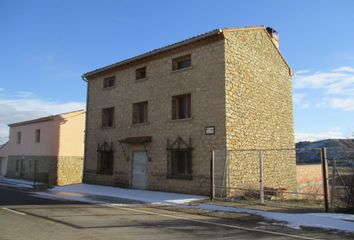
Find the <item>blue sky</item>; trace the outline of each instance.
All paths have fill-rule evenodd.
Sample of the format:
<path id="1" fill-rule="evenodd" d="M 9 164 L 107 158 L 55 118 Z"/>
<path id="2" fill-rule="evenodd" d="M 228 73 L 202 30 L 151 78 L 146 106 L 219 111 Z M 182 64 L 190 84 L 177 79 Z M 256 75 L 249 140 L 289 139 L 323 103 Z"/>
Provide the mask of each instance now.
<path id="1" fill-rule="evenodd" d="M 86 92 L 86 84 L 80 79 L 83 73 L 112 63 L 216 28 L 260 25 L 271 26 L 279 32 L 281 51 L 296 74 L 294 78 L 294 107 L 296 140 L 311 140 L 352 136 L 354 127 L 354 1 L 347 0 L 267 1 L 222 1 L 193 0 L 165 1 L 138 1 L 88 0 L 34 1 L 0 0 L 0 142 L 5 140 L 8 134 L 7 123 L 15 122 L 84 107 Z"/>

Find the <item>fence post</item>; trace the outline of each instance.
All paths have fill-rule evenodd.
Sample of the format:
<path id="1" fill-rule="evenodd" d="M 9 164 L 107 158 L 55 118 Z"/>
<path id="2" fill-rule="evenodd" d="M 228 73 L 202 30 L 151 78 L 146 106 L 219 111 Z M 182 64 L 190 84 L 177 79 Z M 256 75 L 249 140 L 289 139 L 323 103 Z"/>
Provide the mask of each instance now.
<path id="1" fill-rule="evenodd" d="M 228 176 L 228 151 L 226 148 L 225 153 L 224 157 L 223 155 L 224 163 L 224 171 L 223 175 L 221 191 L 220 190 L 221 195 L 221 199 L 224 195 L 224 190 L 226 187 L 226 192 L 225 197 L 228 197 L 228 184 L 227 186 L 228 182 L 227 178 Z"/>
<path id="2" fill-rule="evenodd" d="M 331 201 L 331 209 L 333 213 L 335 211 L 334 196 L 335 189 L 336 175 L 336 161 L 337 160 L 333 159 L 332 164 L 332 172 L 331 189 L 331 195 L 330 193 Z"/>
<path id="3" fill-rule="evenodd" d="M 211 153 L 210 164 L 210 200 L 213 200 L 215 195 L 214 182 L 214 164 L 215 152 L 213 149 Z"/>
<path id="4" fill-rule="evenodd" d="M 324 200 L 325 212 L 328 212 L 329 208 L 328 193 L 328 167 L 327 158 L 326 149 L 327 148 L 323 147 L 321 149 L 321 158 L 322 172 L 323 188 L 324 196 Z"/>
<path id="5" fill-rule="evenodd" d="M 260 185 L 260 203 L 263 204 L 264 204 L 264 181 L 263 170 L 264 172 L 263 165 L 264 167 L 263 159 L 264 161 L 263 156 L 263 152 L 261 149 L 259 152 L 260 174 L 260 181 L 259 179 Z"/>

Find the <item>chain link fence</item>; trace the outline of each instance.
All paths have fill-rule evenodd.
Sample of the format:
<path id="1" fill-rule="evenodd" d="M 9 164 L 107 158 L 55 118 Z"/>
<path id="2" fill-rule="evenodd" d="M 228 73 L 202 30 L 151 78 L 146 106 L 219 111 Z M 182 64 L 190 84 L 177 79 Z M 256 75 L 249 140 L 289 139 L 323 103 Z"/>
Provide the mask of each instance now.
<path id="1" fill-rule="evenodd" d="M 217 199 L 250 203 L 259 203 L 267 205 L 272 205 L 288 207 L 320 209 L 324 208 L 328 211 L 328 206 L 334 211 L 353 208 L 354 196 L 354 152 L 331 149 L 316 148 L 306 149 L 303 148 L 299 149 L 263 149 L 241 150 L 213 150 L 213 163 L 211 191 L 211 196 Z"/>
<path id="2" fill-rule="evenodd" d="M 328 161 L 328 188 L 330 199 L 329 201 L 331 210 L 335 212 L 350 212 L 354 213 L 354 151 L 341 151 L 334 149 L 328 149 L 327 159 Z"/>

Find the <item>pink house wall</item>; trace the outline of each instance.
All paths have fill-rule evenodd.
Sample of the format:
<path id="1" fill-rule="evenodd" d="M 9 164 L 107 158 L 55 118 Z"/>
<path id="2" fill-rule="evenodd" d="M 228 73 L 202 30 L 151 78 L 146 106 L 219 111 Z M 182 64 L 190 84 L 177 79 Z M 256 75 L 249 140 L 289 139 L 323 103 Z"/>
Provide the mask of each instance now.
<path id="1" fill-rule="evenodd" d="M 41 122 L 29 124 L 18 126 L 14 126 L 10 128 L 9 142 L 8 142 L 5 155 L 25 155 L 48 156 L 54 156 L 58 155 L 59 137 L 59 121 L 44 121 L 46 122 Z M 38 143 L 35 142 L 35 133 L 36 129 L 40 129 L 40 142 Z M 17 133 L 21 131 L 21 143 L 17 145 Z"/>

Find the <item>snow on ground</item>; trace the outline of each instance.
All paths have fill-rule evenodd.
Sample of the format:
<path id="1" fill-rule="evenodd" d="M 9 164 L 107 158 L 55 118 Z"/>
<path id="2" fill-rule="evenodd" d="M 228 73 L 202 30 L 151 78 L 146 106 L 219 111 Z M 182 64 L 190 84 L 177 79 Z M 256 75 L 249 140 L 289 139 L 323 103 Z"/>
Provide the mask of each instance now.
<path id="1" fill-rule="evenodd" d="M 77 193 L 82 195 L 76 197 L 84 197 L 85 194 L 92 195 L 104 196 L 115 197 L 124 199 L 128 199 L 142 202 L 146 203 L 159 204 L 180 204 L 187 203 L 191 201 L 206 199 L 207 197 L 203 196 L 182 194 L 163 192 L 151 191 L 132 189 L 128 189 L 116 187 L 102 186 L 98 185 L 86 184 L 75 184 L 77 185 L 62 186 L 58 186 L 53 188 L 48 191 L 48 193 L 52 193 L 57 196 L 61 193 Z"/>
<path id="2" fill-rule="evenodd" d="M 232 207 L 221 206 L 208 204 L 199 204 L 201 205 L 190 206 L 194 208 L 207 210 L 212 211 L 231 212 L 244 213 L 261 216 L 266 218 L 276 220 L 276 221 L 287 222 L 283 225 L 294 228 L 300 228 L 301 226 L 312 227 L 316 227 L 335 230 L 339 230 L 351 232 L 354 232 L 354 215 L 344 214 L 320 213 L 301 213 L 297 214 L 292 213 L 288 213 L 270 212 L 255 210 Z"/>

